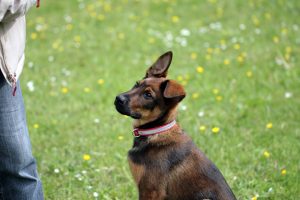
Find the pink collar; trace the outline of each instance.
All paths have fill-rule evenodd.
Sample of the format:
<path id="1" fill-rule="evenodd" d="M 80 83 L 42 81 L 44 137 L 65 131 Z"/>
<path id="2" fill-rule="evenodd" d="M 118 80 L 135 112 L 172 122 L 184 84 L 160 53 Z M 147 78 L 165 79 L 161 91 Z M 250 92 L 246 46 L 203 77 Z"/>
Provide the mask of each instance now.
<path id="1" fill-rule="evenodd" d="M 154 134 L 159 134 L 168 130 L 169 130 L 176 125 L 176 120 L 174 120 L 169 123 L 158 127 L 153 128 L 145 129 L 134 128 L 133 133 L 134 137 L 147 136 L 156 135 Z"/>

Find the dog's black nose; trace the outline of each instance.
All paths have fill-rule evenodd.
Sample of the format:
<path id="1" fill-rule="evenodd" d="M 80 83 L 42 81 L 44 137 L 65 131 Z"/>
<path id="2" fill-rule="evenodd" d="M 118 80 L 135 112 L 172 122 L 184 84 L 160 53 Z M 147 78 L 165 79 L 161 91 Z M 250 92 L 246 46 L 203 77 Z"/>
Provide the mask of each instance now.
<path id="1" fill-rule="evenodd" d="M 115 100 L 115 104 L 124 105 L 128 103 L 128 98 L 124 95 L 121 95 L 117 96 Z"/>

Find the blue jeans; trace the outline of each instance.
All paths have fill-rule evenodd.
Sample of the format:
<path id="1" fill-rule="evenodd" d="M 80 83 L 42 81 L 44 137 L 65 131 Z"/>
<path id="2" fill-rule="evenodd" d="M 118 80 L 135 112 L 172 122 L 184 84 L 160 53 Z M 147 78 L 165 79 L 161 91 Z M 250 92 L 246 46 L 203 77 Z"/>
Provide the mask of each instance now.
<path id="1" fill-rule="evenodd" d="M 39 200 L 43 199 L 42 185 L 37 173 L 37 169 L 36 162 L 33 156 L 32 157 L 31 146 L 26 121 L 24 105 L 19 82 L 17 85 L 17 89 L 16 96 L 12 96 L 12 89 L 6 81 L 0 70 L 0 200 Z"/>

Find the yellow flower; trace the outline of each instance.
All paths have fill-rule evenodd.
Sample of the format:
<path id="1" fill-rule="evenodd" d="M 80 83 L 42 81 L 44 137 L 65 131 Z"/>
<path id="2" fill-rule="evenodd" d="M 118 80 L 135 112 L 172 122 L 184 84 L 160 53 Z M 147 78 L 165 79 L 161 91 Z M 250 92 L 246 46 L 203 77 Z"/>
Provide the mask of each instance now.
<path id="1" fill-rule="evenodd" d="M 274 125 L 270 122 L 271 123 L 267 123 L 266 126 L 267 129 L 271 129 L 273 126 Z"/>
<path id="2" fill-rule="evenodd" d="M 67 24 L 66 26 L 66 30 L 68 30 L 69 31 L 73 29 L 73 25 L 71 24 Z"/>
<path id="3" fill-rule="evenodd" d="M 264 151 L 263 154 L 265 158 L 269 158 L 270 157 L 270 153 L 268 151 Z"/>
<path id="4" fill-rule="evenodd" d="M 197 53 L 193 52 L 192 54 L 191 52 L 191 56 L 190 54 L 191 59 L 195 60 L 197 57 Z"/>
<path id="5" fill-rule="evenodd" d="M 92 158 L 91 157 L 89 154 L 84 154 L 83 156 L 83 160 L 88 161 Z"/>
<path id="6" fill-rule="evenodd" d="M 211 48 L 207 48 L 207 53 L 209 54 L 213 53 L 213 49 Z"/>
<path id="7" fill-rule="evenodd" d="M 99 79 L 98 82 L 99 85 L 103 85 L 104 84 L 104 80 L 103 79 Z"/>
<path id="8" fill-rule="evenodd" d="M 255 196 L 250 199 L 252 200 L 257 200 L 257 196 Z"/>
<path id="9" fill-rule="evenodd" d="M 180 83 L 184 86 L 186 86 L 187 85 L 187 81 L 185 80 Z"/>
<path id="10" fill-rule="evenodd" d="M 273 37 L 273 42 L 275 43 L 279 43 L 279 38 L 276 36 Z"/>
<path id="11" fill-rule="evenodd" d="M 192 96 L 193 99 L 195 99 L 199 98 L 199 93 L 193 93 Z"/>
<path id="12" fill-rule="evenodd" d="M 69 89 L 68 91 L 68 88 L 64 87 L 62 89 L 61 87 L 61 92 L 64 94 L 68 93 Z"/>
<path id="13" fill-rule="evenodd" d="M 240 49 L 240 45 L 239 44 L 235 44 L 234 47 L 235 50 L 239 50 Z"/>
<path id="14" fill-rule="evenodd" d="M 106 3 L 104 6 L 104 11 L 106 12 L 110 12 L 111 10 L 112 9 L 110 4 Z"/>
<path id="15" fill-rule="evenodd" d="M 247 77 L 250 78 L 254 75 L 253 74 L 252 71 L 247 71 L 246 74 Z"/>
<path id="16" fill-rule="evenodd" d="M 32 34 L 31 32 L 31 39 L 33 40 L 37 39 L 37 33 L 33 32 Z"/>
<path id="17" fill-rule="evenodd" d="M 224 65 L 229 65 L 230 64 L 230 60 L 229 59 L 225 59 L 224 61 Z"/>
<path id="18" fill-rule="evenodd" d="M 269 13 L 265 13 L 265 18 L 269 20 L 272 18 L 271 14 Z"/>
<path id="19" fill-rule="evenodd" d="M 33 128 L 38 129 L 39 128 L 39 124 L 35 123 L 33 126 Z"/>
<path id="20" fill-rule="evenodd" d="M 241 55 L 242 56 L 245 58 L 246 56 L 247 58 L 247 53 L 246 52 L 242 52 Z"/>
<path id="21" fill-rule="evenodd" d="M 87 11 L 90 12 L 94 11 L 95 7 L 95 5 L 93 4 L 89 4 L 87 7 Z"/>
<path id="22" fill-rule="evenodd" d="M 286 175 L 287 171 L 286 169 L 282 169 L 281 171 L 281 175 L 284 175 L 282 176 Z"/>
<path id="23" fill-rule="evenodd" d="M 288 33 L 288 29 L 286 28 L 282 28 L 281 31 L 282 35 L 286 35 Z"/>
<path id="24" fill-rule="evenodd" d="M 260 25 L 260 21 L 259 20 L 256 16 L 252 16 L 252 21 L 255 26 L 259 26 Z"/>
<path id="25" fill-rule="evenodd" d="M 216 88 L 214 88 L 212 92 L 215 94 L 218 94 L 219 92 L 220 91 Z"/>
<path id="26" fill-rule="evenodd" d="M 240 56 L 237 57 L 237 61 L 240 63 L 244 62 L 244 57 L 240 55 Z"/>
<path id="27" fill-rule="evenodd" d="M 219 133 L 220 129 L 219 127 L 213 127 L 212 130 L 213 133 Z"/>
<path id="28" fill-rule="evenodd" d="M 121 40 L 123 40 L 125 38 L 125 34 L 121 32 L 121 33 L 118 34 L 118 38 Z"/>
<path id="29" fill-rule="evenodd" d="M 88 93 L 92 90 L 90 88 L 86 87 L 85 89 L 84 87 L 84 92 Z"/>
<path id="30" fill-rule="evenodd" d="M 285 48 L 286 53 L 291 53 L 292 52 L 292 48 L 289 46 Z"/>
<path id="31" fill-rule="evenodd" d="M 198 73 L 203 73 L 204 72 L 204 68 L 202 66 L 198 66 L 196 70 L 197 70 Z"/>
<path id="32" fill-rule="evenodd" d="M 103 21 L 105 19 L 105 15 L 99 14 L 97 17 L 97 18 L 99 21 Z"/>
<path id="33" fill-rule="evenodd" d="M 215 48 L 214 51 L 215 54 L 219 54 L 220 52 L 220 48 Z"/>
<path id="34" fill-rule="evenodd" d="M 155 43 L 155 38 L 151 37 L 148 39 L 148 43 L 152 44 Z"/>
<path id="35" fill-rule="evenodd" d="M 58 49 L 60 47 L 61 41 L 62 40 L 56 40 L 52 45 L 53 50 L 54 49 Z"/>
<path id="36" fill-rule="evenodd" d="M 76 43 L 80 43 L 81 42 L 81 38 L 78 34 L 77 36 L 74 36 L 74 40 Z"/>
<path id="37" fill-rule="evenodd" d="M 171 20 L 172 20 L 173 23 L 178 23 L 179 21 L 179 17 L 177 16 L 172 16 Z"/>
<path id="38" fill-rule="evenodd" d="M 206 60 L 211 60 L 211 55 L 210 54 L 206 54 L 205 57 Z"/>
<path id="39" fill-rule="evenodd" d="M 222 39 L 221 41 L 220 39 L 220 44 L 222 45 L 226 45 L 226 40 Z"/>
<path id="40" fill-rule="evenodd" d="M 123 140 L 124 138 L 124 136 L 118 136 L 118 140 Z"/>
<path id="41" fill-rule="evenodd" d="M 218 1 L 216 0 L 208 0 L 209 3 L 214 4 Z"/>
<path id="42" fill-rule="evenodd" d="M 183 76 L 179 75 L 178 77 L 177 75 L 177 80 L 179 81 L 183 81 Z"/>
<path id="43" fill-rule="evenodd" d="M 202 133 L 203 132 L 206 130 L 206 126 L 203 126 L 203 125 L 199 127 L 199 129 Z"/>
<path id="44" fill-rule="evenodd" d="M 219 7 L 216 9 L 216 13 L 218 17 L 221 17 L 223 14 L 224 13 L 224 9 L 221 7 Z"/>
<path id="45" fill-rule="evenodd" d="M 223 97 L 219 95 L 219 96 L 216 97 L 217 102 L 218 101 L 222 101 Z"/>
<path id="46" fill-rule="evenodd" d="M 288 53 L 286 53 L 284 57 L 285 57 L 286 60 L 289 60 L 290 58 L 290 54 Z"/>

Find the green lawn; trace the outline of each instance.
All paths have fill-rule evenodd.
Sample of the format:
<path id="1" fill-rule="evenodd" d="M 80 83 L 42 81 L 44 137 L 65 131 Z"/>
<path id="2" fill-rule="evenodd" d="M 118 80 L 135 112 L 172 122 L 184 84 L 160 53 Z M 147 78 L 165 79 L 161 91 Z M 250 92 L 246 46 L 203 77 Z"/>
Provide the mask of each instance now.
<path id="1" fill-rule="evenodd" d="M 300 1 L 296 0 L 229 0 L 224 1 L 218 0 L 155 0 L 151 1 L 133 0 L 106 1 L 98 0 L 48 1 L 44 0 L 39 9 L 33 8 L 27 16 L 27 43 L 25 68 L 22 77 L 22 83 L 27 112 L 27 119 L 32 141 L 33 152 L 37 160 L 46 198 L 56 200 L 111 199 L 130 200 L 137 199 L 137 191 L 127 165 L 126 155 L 132 144 L 131 126 L 132 120 L 116 113 L 113 103 L 116 95 L 131 88 L 137 79 L 142 78 L 148 66 L 160 55 L 166 51 L 173 50 L 174 58 L 169 73 L 169 77 L 177 80 L 185 86 L 188 95 L 180 105 L 178 120 L 195 142 L 220 169 L 231 186 L 238 199 L 288 199 L 295 200 L 300 198 L 299 154 L 300 150 L 300 71 L 299 67 L 300 43 Z"/>

